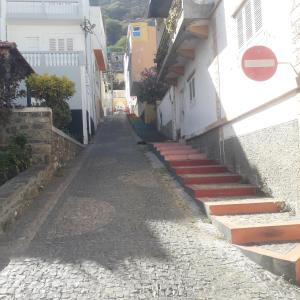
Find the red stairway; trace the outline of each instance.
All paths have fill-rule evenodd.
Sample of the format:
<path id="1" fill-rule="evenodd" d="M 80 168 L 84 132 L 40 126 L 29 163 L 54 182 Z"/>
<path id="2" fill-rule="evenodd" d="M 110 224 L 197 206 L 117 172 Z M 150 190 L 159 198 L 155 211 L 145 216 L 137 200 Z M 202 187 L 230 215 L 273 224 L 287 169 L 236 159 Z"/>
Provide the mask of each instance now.
<path id="1" fill-rule="evenodd" d="M 285 202 L 277 199 L 263 197 L 258 195 L 259 189 L 254 185 L 242 183 L 241 175 L 231 173 L 226 167 L 210 159 L 191 146 L 172 142 L 153 144 L 153 149 L 160 159 L 164 161 L 170 171 L 181 183 L 185 188 L 205 210 L 208 216 L 228 240 L 239 247 L 249 257 L 274 273 L 285 276 L 300 284 L 300 219 L 292 216 L 282 210 L 286 208 Z M 281 252 L 286 248 L 286 253 Z"/>

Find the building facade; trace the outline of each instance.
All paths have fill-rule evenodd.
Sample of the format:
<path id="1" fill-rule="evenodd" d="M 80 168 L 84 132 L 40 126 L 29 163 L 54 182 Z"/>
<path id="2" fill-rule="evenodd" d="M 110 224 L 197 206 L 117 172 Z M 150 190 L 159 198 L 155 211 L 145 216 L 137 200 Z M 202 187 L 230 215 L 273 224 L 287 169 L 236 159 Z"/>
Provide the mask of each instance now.
<path id="1" fill-rule="evenodd" d="M 240 173 L 252 183 L 258 185 L 267 194 L 286 200 L 293 209 L 300 211 L 300 198 L 299 177 L 300 173 L 299 148 L 299 57 L 300 53 L 299 14 L 300 1 L 291 0 L 283 1 L 253 0 L 216 0 L 172 0 L 168 1 L 150 0 L 149 17 L 156 18 L 157 25 L 158 47 L 157 59 L 160 80 L 166 80 L 171 87 L 157 108 L 158 128 L 173 140 L 183 139 L 199 148 L 209 157 L 229 166 L 231 170 Z M 242 58 L 246 50 L 255 45 L 269 46 L 276 55 L 279 63 L 275 76 L 266 81 L 255 81 L 248 78 L 242 70 Z"/>
<path id="2" fill-rule="evenodd" d="M 141 75 L 144 70 L 155 66 L 154 60 L 157 47 L 156 40 L 156 30 L 154 22 L 137 22 L 135 23 L 131 23 L 128 28 L 126 52 L 124 56 L 124 71 L 125 83 L 126 97 L 129 104 L 131 108 L 131 112 L 135 112 L 137 115 L 141 115 L 144 109 L 144 105 L 138 101 L 136 97 L 139 84 L 140 79 L 141 81 Z"/>
<path id="3" fill-rule="evenodd" d="M 106 39 L 100 6 L 93 6 L 87 1 L 82 0 L 38 1 L 24 1 L 6 0 L 6 39 L 17 43 L 18 48 L 36 72 L 40 74 L 46 73 L 67 77 L 75 83 L 76 93 L 69 103 L 72 114 L 72 122 L 70 126 L 70 132 L 84 143 L 88 143 L 89 137 L 93 135 L 99 123 L 103 117 L 102 101 L 105 96 L 104 79 L 103 73 L 106 69 Z"/>

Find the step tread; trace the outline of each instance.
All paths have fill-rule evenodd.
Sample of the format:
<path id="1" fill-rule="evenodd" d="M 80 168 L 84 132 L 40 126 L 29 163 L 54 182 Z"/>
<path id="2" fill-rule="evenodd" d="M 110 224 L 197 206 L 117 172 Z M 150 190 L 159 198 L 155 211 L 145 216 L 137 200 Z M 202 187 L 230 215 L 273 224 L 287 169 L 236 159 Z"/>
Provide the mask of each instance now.
<path id="1" fill-rule="evenodd" d="M 184 174 L 180 175 L 180 177 L 187 178 L 198 178 L 215 177 L 229 177 L 234 176 L 241 177 L 237 174 L 227 173 L 209 173 L 205 174 Z"/>
<path id="2" fill-rule="evenodd" d="M 207 203 L 213 202 L 228 201 L 234 201 L 232 202 L 239 201 L 248 201 L 258 199 L 258 197 L 256 196 L 246 195 L 248 196 L 237 196 L 219 197 L 221 198 L 213 197 L 209 197 L 195 198 L 199 201 L 204 202 L 209 202 Z"/>
<path id="3" fill-rule="evenodd" d="M 223 183 L 219 184 L 204 184 L 186 185 L 190 188 L 195 190 L 208 189 L 234 189 L 253 188 L 257 188 L 256 186 L 249 184 L 230 183 Z"/>
<path id="4" fill-rule="evenodd" d="M 259 214 L 241 215 L 226 216 L 218 217 L 214 217 L 224 222 L 229 222 L 234 224 L 237 226 L 250 226 L 248 227 L 255 226 L 265 225 L 267 226 L 269 225 L 287 223 L 285 224 L 292 223 L 299 223 L 300 225 L 300 217 L 291 216 L 289 212 L 282 212 L 278 213 Z"/>
<path id="5" fill-rule="evenodd" d="M 177 166 L 173 168 L 178 169 L 191 169 L 191 170 L 199 168 L 217 168 L 219 167 L 226 168 L 226 166 L 220 165 L 201 165 L 197 166 Z"/>
<path id="6" fill-rule="evenodd" d="M 294 242 L 279 242 L 277 243 L 272 243 L 260 244 L 253 246 L 252 247 L 258 248 L 258 249 L 270 251 L 285 255 L 286 254 L 287 254 L 293 250 L 300 245 L 300 243 Z M 251 246 L 249 246 L 249 247 L 251 250 Z"/>
<path id="7" fill-rule="evenodd" d="M 213 205 L 217 206 L 218 205 L 222 206 L 222 205 L 241 204 L 251 204 L 270 203 L 284 203 L 284 201 L 278 199 L 270 198 L 249 198 L 249 197 L 244 199 L 238 198 L 234 199 L 228 198 L 228 200 L 222 200 L 224 199 L 218 200 L 219 199 L 207 201 L 207 205 Z M 198 199 L 202 201 L 204 200 L 202 199 Z"/>

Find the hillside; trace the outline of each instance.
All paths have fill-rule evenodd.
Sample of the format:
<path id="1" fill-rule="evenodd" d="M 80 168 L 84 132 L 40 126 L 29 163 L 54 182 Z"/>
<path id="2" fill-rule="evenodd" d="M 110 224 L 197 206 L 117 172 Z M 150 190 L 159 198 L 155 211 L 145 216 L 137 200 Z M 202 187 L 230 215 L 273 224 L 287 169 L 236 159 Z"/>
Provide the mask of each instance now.
<path id="1" fill-rule="evenodd" d="M 124 46 L 125 41 L 125 37 L 127 33 L 127 29 L 128 23 L 136 20 L 141 18 L 145 18 L 147 8 L 149 0 L 93 0 L 98 2 L 101 5 L 106 26 L 107 40 L 108 46 L 112 46 L 113 48 L 121 50 Z"/>

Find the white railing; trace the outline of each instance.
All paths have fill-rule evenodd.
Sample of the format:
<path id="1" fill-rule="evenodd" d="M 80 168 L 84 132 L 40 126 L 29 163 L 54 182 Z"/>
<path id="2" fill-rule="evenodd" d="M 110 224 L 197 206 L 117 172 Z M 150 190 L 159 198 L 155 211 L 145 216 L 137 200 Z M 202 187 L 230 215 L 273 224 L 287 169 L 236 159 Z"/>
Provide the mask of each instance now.
<path id="1" fill-rule="evenodd" d="M 22 54 L 29 64 L 33 67 L 67 67 L 80 66 L 82 63 L 82 53 L 80 52 L 22 52 Z"/>
<path id="2" fill-rule="evenodd" d="M 80 17 L 80 0 L 60 0 L 62 1 L 56 0 L 8 0 L 7 5 L 7 10 L 8 16 L 17 16 L 32 15 L 41 17 L 46 16 L 61 17 L 59 16 Z"/>

